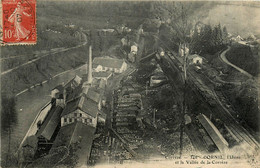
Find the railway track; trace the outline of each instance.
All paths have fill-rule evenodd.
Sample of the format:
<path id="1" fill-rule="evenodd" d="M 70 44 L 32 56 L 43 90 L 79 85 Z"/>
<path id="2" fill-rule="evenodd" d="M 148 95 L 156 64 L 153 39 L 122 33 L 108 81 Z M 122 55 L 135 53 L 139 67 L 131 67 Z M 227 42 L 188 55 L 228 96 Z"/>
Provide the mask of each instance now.
<path id="1" fill-rule="evenodd" d="M 226 99 L 223 97 L 219 98 L 214 89 L 212 89 L 206 85 L 202 79 L 199 75 L 194 75 L 191 71 L 187 71 L 188 80 L 196 89 L 198 93 L 197 95 L 201 95 L 202 98 L 203 96 L 203 101 L 211 106 L 209 109 L 223 121 L 226 125 L 226 126 L 234 137 L 234 139 L 239 139 L 239 143 L 241 143 L 246 144 L 247 148 L 243 149 L 248 152 L 248 148 L 249 148 L 255 151 L 258 151 L 260 147 L 259 144 L 251 134 L 243 127 L 242 127 L 232 115 L 231 113 L 235 113 L 233 109 L 227 109 L 223 103 L 221 102 Z M 182 71 L 180 67 L 181 63 L 177 58 L 173 60 L 170 56 L 166 55 L 164 56 L 168 58 L 165 60 L 169 60 L 169 65 L 173 66 L 179 70 L 180 71 Z"/>
<path id="2" fill-rule="evenodd" d="M 230 125 L 231 130 L 233 130 L 233 134 L 237 137 L 235 138 L 240 138 L 241 142 L 245 142 L 247 145 L 245 146 L 249 146 L 254 149 L 252 150 L 258 151 L 260 147 L 259 143 L 258 143 L 252 135 L 243 127 L 236 121 L 230 113 L 228 109 L 224 106 L 218 97 L 214 90 L 210 89 L 212 91 L 214 98 L 220 106 L 214 106 L 217 108 L 212 108 L 210 107 L 209 109 L 217 114 L 223 119 L 224 123 Z M 166 60 L 169 60 L 169 63 L 173 66 L 178 68 L 175 68 L 181 72 L 182 72 L 182 70 L 180 66 L 182 66 L 182 63 L 174 56 L 176 55 L 174 51 L 173 51 L 159 38 L 155 36 L 158 40 L 160 40 L 163 46 L 169 51 L 168 54 L 165 54 Z M 196 95 L 201 95 L 199 96 L 204 97 L 204 103 L 209 104 L 205 98 L 200 91 L 196 92 Z M 198 79 L 191 75 L 189 71 L 187 71 L 190 78 L 191 77 L 195 81 Z M 200 87 L 205 87 L 205 85 L 201 83 L 201 85 L 197 87 L 199 91 Z M 245 148 L 245 152 L 246 151 L 249 149 Z M 170 53 L 170 57 L 169 55 Z"/>

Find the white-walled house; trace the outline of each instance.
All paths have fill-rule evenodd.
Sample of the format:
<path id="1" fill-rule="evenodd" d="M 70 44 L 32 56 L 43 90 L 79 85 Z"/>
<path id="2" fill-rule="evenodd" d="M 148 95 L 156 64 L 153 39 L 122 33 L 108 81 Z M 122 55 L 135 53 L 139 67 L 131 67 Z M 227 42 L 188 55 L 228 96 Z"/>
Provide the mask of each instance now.
<path id="1" fill-rule="evenodd" d="M 131 51 L 129 52 L 136 54 L 137 54 L 138 48 L 137 44 L 133 44 L 132 46 L 131 44 Z"/>
<path id="2" fill-rule="evenodd" d="M 179 56 L 181 56 L 181 57 L 185 55 L 183 54 L 188 55 L 189 55 L 189 48 L 183 44 L 180 44 L 179 46 L 179 50 L 178 53 L 179 51 Z"/>
<path id="3" fill-rule="evenodd" d="M 91 100 L 89 100 L 83 96 L 81 96 L 81 97 L 72 101 L 68 103 L 67 104 L 63 111 L 61 115 L 61 125 L 62 127 L 66 125 L 71 124 L 77 121 L 91 126 L 96 127 L 97 123 L 97 116 L 99 112 L 98 108 L 96 104 L 96 103 Z"/>
<path id="4" fill-rule="evenodd" d="M 119 59 L 108 57 L 95 57 L 93 61 L 93 68 L 94 72 L 109 71 L 117 73 L 121 73 L 127 69 L 127 65 L 125 61 L 123 59 Z"/>
<path id="5" fill-rule="evenodd" d="M 61 84 L 57 86 L 51 90 L 51 97 L 54 98 L 59 98 L 61 94 L 62 96 L 64 89 L 64 88 L 62 84 Z"/>
<path id="6" fill-rule="evenodd" d="M 127 46 L 128 44 L 128 40 L 126 38 L 122 38 L 121 41 L 122 46 Z"/>
<path id="7" fill-rule="evenodd" d="M 192 54 L 194 55 L 190 55 L 189 54 L 188 59 L 189 64 L 202 64 L 203 60 L 204 59 L 200 56 L 196 54 Z"/>

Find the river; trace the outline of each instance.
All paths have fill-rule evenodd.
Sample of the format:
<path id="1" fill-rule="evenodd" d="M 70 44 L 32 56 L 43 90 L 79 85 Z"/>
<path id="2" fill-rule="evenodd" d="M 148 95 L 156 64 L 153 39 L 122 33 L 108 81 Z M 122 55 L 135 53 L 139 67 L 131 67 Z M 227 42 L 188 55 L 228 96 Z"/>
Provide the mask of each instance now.
<path id="1" fill-rule="evenodd" d="M 76 75 L 80 76 L 87 72 L 87 64 L 73 70 L 64 73 L 54 78 L 41 86 L 38 86 L 16 97 L 16 102 L 14 111 L 16 118 L 15 122 L 11 123 L 11 133 L 9 137 L 7 132 L 2 131 L 1 146 L 1 158 L 3 158 L 5 154 L 8 150 L 9 138 L 10 140 L 10 152 L 15 152 L 28 130 L 31 124 L 41 108 L 47 103 L 51 100 L 50 93 L 51 89 L 60 84 L 64 82 L 65 83 L 71 79 Z"/>

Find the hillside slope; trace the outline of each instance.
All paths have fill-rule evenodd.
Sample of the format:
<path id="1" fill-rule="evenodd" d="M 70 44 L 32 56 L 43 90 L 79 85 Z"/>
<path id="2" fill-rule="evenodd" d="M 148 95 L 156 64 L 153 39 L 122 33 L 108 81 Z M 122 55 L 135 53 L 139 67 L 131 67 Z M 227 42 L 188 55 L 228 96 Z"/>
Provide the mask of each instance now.
<path id="1" fill-rule="evenodd" d="M 203 22 L 207 24 L 215 25 L 220 23 L 222 25 L 226 26 L 228 31 L 232 34 L 237 35 L 241 35 L 242 37 L 246 37 L 252 34 L 259 35 L 260 33 L 260 7 L 245 6 L 245 5 L 238 3 L 236 5 L 228 4 L 223 4 L 213 5 L 215 6 L 210 9 L 201 8 L 201 13 L 204 13 L 203 15 L 208 15 L 207 16 L 203 18 Z M 206 11 L 206 14 L 204 12 Z"/>

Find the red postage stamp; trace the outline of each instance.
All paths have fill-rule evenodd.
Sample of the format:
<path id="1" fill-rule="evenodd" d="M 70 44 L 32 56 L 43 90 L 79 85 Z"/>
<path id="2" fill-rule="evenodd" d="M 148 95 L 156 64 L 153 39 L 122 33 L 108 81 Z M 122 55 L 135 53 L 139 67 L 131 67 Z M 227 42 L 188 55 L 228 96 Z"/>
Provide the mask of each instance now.
<path id="1" fill-rule="evenodd" d="M 36 44 L 37 37 L 36 30 L 36 0 L 1 0 L 1 4 L 2 8 L 1 13 L 1 27 L 2 31 L 1 36 L 1 44 L 4 45 L 9 45 L 30 44 Z"/>

